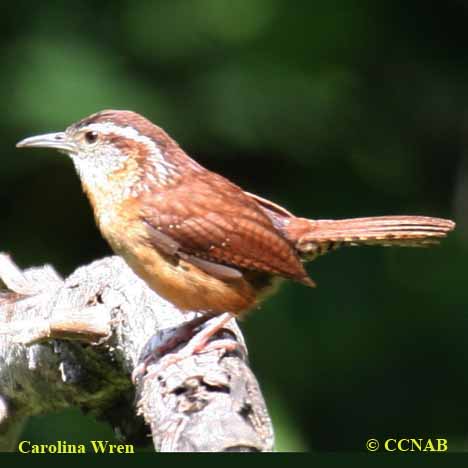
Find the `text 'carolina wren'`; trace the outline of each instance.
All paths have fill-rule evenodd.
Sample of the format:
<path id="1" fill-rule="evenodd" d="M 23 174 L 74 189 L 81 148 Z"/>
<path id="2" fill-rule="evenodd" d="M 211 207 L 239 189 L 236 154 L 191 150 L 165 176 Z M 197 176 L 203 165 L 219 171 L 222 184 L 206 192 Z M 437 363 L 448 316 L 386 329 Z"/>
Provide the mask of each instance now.
<path id="1" fill-rule="evenodd" d="M 419 216 L 390 216 L 335 220 L 314 220 L 297 217 L 282 207 L 243 190 L 225 178 L 206 169 L 189 157 L 166 132 L 138 114 L 128 111 L 106 110 L 90 116 L 68 127 L 66 131 L 27 138 L 18 143 L 17 147 L 41 147 L 58 149 L 71 157 L 92 205 L 98 226 L 114 251 L 123 257 L 131 268 L 156 292 L 182 310 L 198 311 L 207 315 L 216 315 L 225 312 L 238 316 L 254 306 L 270 290 L 277 279 L 287 278 L 309 286 L 314 286 L 302 263 L 343 245 L 421 246 L 437 242 L 456 226 L 451 220 Z"/>

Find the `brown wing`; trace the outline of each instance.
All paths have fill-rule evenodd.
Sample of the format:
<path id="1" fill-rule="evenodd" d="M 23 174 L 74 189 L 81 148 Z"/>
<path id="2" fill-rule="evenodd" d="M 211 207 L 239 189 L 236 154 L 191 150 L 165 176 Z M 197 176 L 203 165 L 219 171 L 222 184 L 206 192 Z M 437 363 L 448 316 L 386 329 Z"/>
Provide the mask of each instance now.
<path id="1" fill-rule="evenodd" d="M 195 174 L 189 184 L 190 193 L 183 184 L 173 187 L 166 187 L 164 191 L 144 195 L 145 199 L 142 205 L 146 207 L 141 216 L 147 224 L 149 236 L 155 247 L 161 249 L 161 237 L 163 241 L 163 251 L 171 242 L 179 253 L 216 263 L 242 269 L 267 272 L 290 278 L 308 284 L 312 283 L 304 269 L 292 245 L 278 233 L 271 221 L 255 202 L 239 188 L 222 177 L 209 172 Z"/>

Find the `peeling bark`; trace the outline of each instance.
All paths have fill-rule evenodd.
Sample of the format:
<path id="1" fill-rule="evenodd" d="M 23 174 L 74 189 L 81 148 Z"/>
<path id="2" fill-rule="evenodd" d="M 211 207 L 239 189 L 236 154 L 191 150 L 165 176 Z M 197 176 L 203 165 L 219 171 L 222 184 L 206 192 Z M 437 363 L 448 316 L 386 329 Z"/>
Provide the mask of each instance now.
<path id="1" fill-rule="evenodd" d="M 64 281 L 50 266 L 20 271 L 6 254 L 0 256 L 0 450 L 14 450 L 23 424 L 28 417 L 74 406 L 107 421 L 130 441 L 144 442 L 150 430 L 155 449 L 161 451 L 271 451 L 273 447 L 273 429 L 259 386 L 242 353 L 219 349 L 189 357 L 158 372 L 157 377 L 151 377 L 151 365 L 146 376 L 133 385 L 129 376 L 139 363 L 141 351 L 154 334 L 164 335 L 168 330 L 179 326 L 194 315 L 184 314 L 150 290 L 127 266 L 119 257 L 106 258 L 80 268 Z M 233 319 L 226 328 L 230 330 L 217 339 L 233 339 L 246 347 L 239 329 Z"/>

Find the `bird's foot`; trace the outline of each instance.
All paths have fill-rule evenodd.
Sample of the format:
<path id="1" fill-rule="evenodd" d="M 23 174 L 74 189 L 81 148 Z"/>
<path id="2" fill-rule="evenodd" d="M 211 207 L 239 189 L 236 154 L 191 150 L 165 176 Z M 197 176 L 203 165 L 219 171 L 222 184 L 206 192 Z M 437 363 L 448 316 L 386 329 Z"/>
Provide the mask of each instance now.
<path id="1" fill-rule="evenodd" d="M 159 374 L 170 366 L 191 356 L 203 352 L 207 352 L 217 349 L 222 349 L 228 351 L 240 351 L 245 354 L 242 344 L 230 339 L 222 339 L 212 342 L 208 342 L 233 318 L 229 313 L 225 313 L 210 320 L 209 316 L 198 317 L 188 322 L 175 330 L 171 330 L 172 335 L 165 339 L 159 335 L 151 338 L 144 348 L 142 361 L 135 369 L 132 374 L 132 380 L 134 383 L 145 374 L 148 366 L 154 362 L 157 363 L 156 369 L 147 374 L 147 377 L 153 377 Z M 173 350 L 186 341 L 187 343 L 183 348 L 175 352 Z M 208 322 L 201 330 L 197 332 L 197 328 L 206 322 Z"/>

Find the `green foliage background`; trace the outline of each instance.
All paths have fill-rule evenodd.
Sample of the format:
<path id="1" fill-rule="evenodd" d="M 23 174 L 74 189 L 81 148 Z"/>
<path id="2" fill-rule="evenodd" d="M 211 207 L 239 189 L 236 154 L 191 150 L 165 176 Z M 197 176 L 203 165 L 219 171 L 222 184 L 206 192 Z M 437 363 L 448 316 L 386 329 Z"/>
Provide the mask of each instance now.
<path id="1" fill-rule="evenodd" d="M 37 2 L 18 0 L 2 5 L 0 54 L 1 146 L 0 195 L 1 217 L 0 250 L 10 252 L 21 267 L 51 263 L 65 276 L 79 266 L 111 252 L 100 237 L 70 161 L 51 151 L 16 151 L 14 143 L 24 136 L 63 129 L 70 123 L 102 108 L 125 108 L 138 111 L 166 129 L 197 161 L 237 182 L 247 190 L 266 196 L 303 216 L 323 218 L 412 213 L 456 218 L 459 231 L 440 247 L 429 250 L 381 249 L 347 249 L 321 258 L 308 267 L 319 287 L 314 291 L 291 283 L 242 324 L 250 349 L 251 362 L 265 392 L 275 423 L 280 450 L 362 450 L 368 437 L 448 437 L 450 449 L 464 449 L 468 423 L 467 290 L 466 286 L 468 167 L 466 159 L 468 84 L 468 5 L 462 1 L 371 1 L 201 0 Z M 111 430 L 74 411 L 32 420 L 23 437 L 36 442 L 63 440 L 70 442 L 111 437 Z"/>

